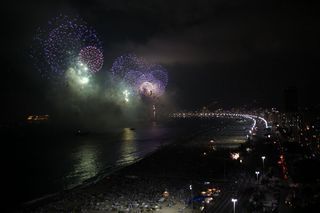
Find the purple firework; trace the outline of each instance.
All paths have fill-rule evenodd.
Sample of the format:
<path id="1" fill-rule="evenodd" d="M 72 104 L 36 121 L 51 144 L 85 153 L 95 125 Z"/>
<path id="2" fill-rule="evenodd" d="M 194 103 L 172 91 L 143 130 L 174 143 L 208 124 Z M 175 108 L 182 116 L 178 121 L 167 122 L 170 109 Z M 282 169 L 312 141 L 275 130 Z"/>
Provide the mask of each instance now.
<path id="1" fill-rule="evenodd" d="M 113 77 L 119 78 L 123 78 L 126 74 L 128 72 L 132 70 L 135 70 L 143 73 L 147 71 L 148 70 L 150 65 L 144 59 L 133 54 L 128 54 L 119 57 L 115 60 L 112 66 L 111 70 Z"/>
<path id="2" fill-rule="evenodd" d="M 137 78 L 137 89 L 140 95 L 148 97 L 155 98 L 161 96 L 164 92 L 165 88 L 162 81 L 161 81 L 157 79 L 151 74 L 147 73 L 140 76 L 138 80 Z"/>
<path id="3" fill-rule="evenodd" d="M 137 71 L 133 70 L 129 70 L 131 71 L 128 71 L 125 75 L 123 79 L 124 82 L 127 86 L 131 87 L 132 90 L 136 90 L 138 84 L 138 80 L 143 74 L 144 73 Z"/>
<path id="4" fill-rule="evenodd" d="M 36 44 L 32 46 L 34 47 L 32 55 L 36 62 L 36 63 L 41 62 L 38 65 L 42 75 L 48 78 L 55 76 L 62 76 L 70 66 L 75 64 L 77 62 L 80 51 L 85 47 L 92 46 L 98 49 L 102 54 L 102 45 L 96 34 L 95 30 L 87 26 L 87 24 L 79 18 L 71 18 L 65 15 L 60 15 L 49 21 L 47 27 L 39 29 L 34 39 Z"/>
<path id="5" fill-rule="evenodd" d="M 154 77 L 158 80 L 162 82 L 163 86 L 166 87 L 168 82 L 168 77 L 167 72 L 162 66 L 158 65 L 155 66 L 151 68 L 151 73 L 153 76 Z"/>
<path id="6" fill-rule="evenodd" d="M 94 46 L 88 46 L 81 49 L 79 55 L 79 60 L 83 63 L 88 66 L 90 72 L 94 73 L 99 71 L 102 67 L 103 63 L 103 55 L 101 51 L 97 48 Z"/>
<path id="7" fill-rule="evenodd" d="M 119 57 L 115 60 L 112 66 L 111 71 L 114 78 L 123 82 L 128 86 L 135 92 L 140 95 L 146 97 L 155 98 L 161 96 L 164 92 L 168 82 L 168 77 L 167 72 L 162 66 L 148 63 L 144 58 L 137 56 L 133 54 L 128 54 Z"/>

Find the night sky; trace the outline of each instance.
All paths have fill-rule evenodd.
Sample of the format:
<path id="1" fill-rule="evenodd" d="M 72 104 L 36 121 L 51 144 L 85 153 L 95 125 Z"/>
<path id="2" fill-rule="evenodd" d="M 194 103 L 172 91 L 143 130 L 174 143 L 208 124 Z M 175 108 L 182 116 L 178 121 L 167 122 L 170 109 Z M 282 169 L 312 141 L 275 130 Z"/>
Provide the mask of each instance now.
<path id="1" fill-rule="evenodd" d="M 2 27 L 1 68 L 2 72 L 0 90 L 1 95 L 2 115 L 46 111 L 46 82 L 41 79 L 28 55 L 33 35 L 37 27 L 43 25 L 51 18 L 60 13 L 79 15 L 96 29 L 103 43 L 105 62 L 101 76 L 111 68 L 112 61 L 118 56 L 128 52 L 133 52 L 167 68 L 170 78 L 167 93 L 180 109 L 196 109 L 215 101 L 224 106 L 234 106 L 252 103 L 254 100 L 264 106 L 282 107 L 284 89 L 290 86 L 297 86 L 299 94 L 299 102 L 301 106 L 319 104 L 319 94 L 317 73 L 319 69 L 319 49 L 320 27 L 318 7 L 307 1 L 297 3 L 293 1 L 251 0 L 238 1 L 238 0 L 175 1 L 153 0 L 129 1 L 119 0 L 113 1 L 103 0 L 77 1 L 41 1 L 37 2 L 21 1 L 12 1 L 2 6 Z"/>

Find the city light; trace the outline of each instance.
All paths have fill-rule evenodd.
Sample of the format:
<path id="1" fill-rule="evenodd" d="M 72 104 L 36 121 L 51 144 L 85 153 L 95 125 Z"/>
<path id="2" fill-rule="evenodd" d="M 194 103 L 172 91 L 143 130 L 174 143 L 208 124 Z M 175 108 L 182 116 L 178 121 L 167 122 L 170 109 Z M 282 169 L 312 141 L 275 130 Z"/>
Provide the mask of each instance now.
<path id="1" fill-rule="evenodd" d="M 232 198 L 231 201 L 233 204 L 233 212 L 235 213 L 235 205 L 238 200 L 234 198 Z"/>
<path id="2" fill-rule="evenodd" d="M 167 198 L 168 196 L 169 198 L 169 193 L 166 189 L 163 193 L 163 197 Z"/>
<path id="3" fill-rule="evenodd" d="M 231 154 L 231 159 L 236 160 L 240 158 L 240 154 L 238 153 L 231 153 L 230 156 Z"/>
<path id="4" fill-rule="evenodd" d="M 255 173 L 257 177 L 257 183 L 259 180 L 259 176 L 260 172 L 259 171 L 255 171 Z"/>
<path id="5" fill-rule="evenodd" d="M 261 157 L 263 166 L 263 172 L 264 170 L 264 162 L 266 158 L 267 157 L 263 156 Z"/>

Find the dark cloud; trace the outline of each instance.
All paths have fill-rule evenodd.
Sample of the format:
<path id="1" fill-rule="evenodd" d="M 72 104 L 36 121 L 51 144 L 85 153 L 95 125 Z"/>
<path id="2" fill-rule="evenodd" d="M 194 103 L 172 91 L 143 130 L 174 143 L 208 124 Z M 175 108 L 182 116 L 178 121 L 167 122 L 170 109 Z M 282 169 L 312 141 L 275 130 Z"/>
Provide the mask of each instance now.
<path id="1" fill-rule="evenodd" d="M 136 9 L 141 12 L 146 13 L 150 16 L 156 15 L 158 18 L 155 22 L 156 25 L 161 26 L 158 31 L 151 35 L 142 42 L 130 39 L 114 44 L 116 49 L 135 51 L 156 61 L 167 64 L 176 63 L 188 64 L 192 63 L 215 62 L 234 62 L 246 60 L 250 60 L 254 56 L 261 53 L 280 54 L 287 51 L 306 51 L 315 49 L 315 43 L 319 43 L 316 35 L 320 34 L 317 28 L 317 21 L 313 19 L 311 14 L 306 15 L 302 10 L 297 16 L 299 5 L 284 5 L 280 2 L 274 4 L 262 3 L 259 4 L 247 1 L 244 2 L 253 4 L 238 4 L 232 1 L 227 2 L 213 1 L 213 3 L 206 1 L 200 1 L 196 3 L 187 3 L 184 1 L 176 4 L 171 3 L 169 8 L 164 9 L 155 5 L 153 7 L 148 6 Z M 160 8 L 157 14 L 155 8 Z M 125 9 L 130 10 L 129 5 Z"/>

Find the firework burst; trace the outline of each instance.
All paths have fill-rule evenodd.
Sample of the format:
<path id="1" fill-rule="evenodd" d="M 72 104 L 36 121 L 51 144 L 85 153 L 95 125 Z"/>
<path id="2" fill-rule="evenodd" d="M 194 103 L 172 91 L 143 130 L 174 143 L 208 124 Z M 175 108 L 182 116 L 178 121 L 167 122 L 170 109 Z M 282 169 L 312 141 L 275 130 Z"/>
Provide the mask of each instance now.
<path id="1" fill-rule="evenodd" d="M 137 80 L 137 89 L 140 95 L 147 97 L 154 98 L 156 98 L 160 96 L 164 93 L 165 88 L 162 81 L 161 81 L 157 79 L 150 73 L 148 73 L 141 75 Z"/>
<path id="2" fill-rule="evenodd" d="M 131 88 L 131 90 L 135 91 L 135 89 L 138 85 L 136 84 L 138 84 L 138 80 L 143 74 L 142 72 L 133 70 L 129 70 L 131 71 L 128 71 L 125 75 L 123 79 L 124 84 Z"/>
<path id="3" fill-rule="evenodd" d="M 90 72 L 93 73 L 97 72 L 102 68 L 103 62 L 103 55 L 101 51 L 97 48 L 93 46 L 88 46 L 81 49 L 79 55 L 79 61 L 88 66 Z"/>
<path id="4" fill-rule="evenodd" d="M 166 87 L 168 83 L 168 76 L 167 72 L 163 67 L 159 65 L 156 65 L 151 68 L 152 69 L 150 73 L 154 76 L 153 77 L 160 81 L 161 81 L 163 86 Z"/>
<path id="5" fill-rule="evenodd" d="M 144 58 L 136 56 L 137 55 L 132 54 L 128 54 L 119 57 L 115 60 L 112 66 L 111 71 L 114 78 L 120 78 L 120 79 L 124 78 L 127 73 L 133 70 L 138 71 L 143 73 L 147 71 L 149 69 L 149 65 Z"/>
<path id="6" fill-rule="evenodd" d="M 162 66 L 148 63 L 144 58 L 137 56 L 133 54 L 129 54 L 118 57 L 114 62 L 111 70 L 113 78 L 120 81 L 135 94 L 146 97 L 155 98 L 162 96 L 164 92 L 168 82 L 168 77 L 167 72 Z"/>
<path id="7" fill-rule="evenodd" d="M 92 68 L 91 72 L 95 72 L 101 69 L 103 61 L 102 48 L 101 42 L 98 38 L 94 29 L 88 26 L 84 21 L 79 18 L 72 18 L 65 15 L 60 15 L 49 21 L 47 26 L 43 28 L 39 28 L 34 38 L 34 43 L 32 53 L 32 57 L 35 61 L 37 67 L 41 73 L 42 76 L 48 78 L 64 76 L 65 72 L 71 67 L 78 63 L 79 58 L 85 62 L 89 68 Z"/>

